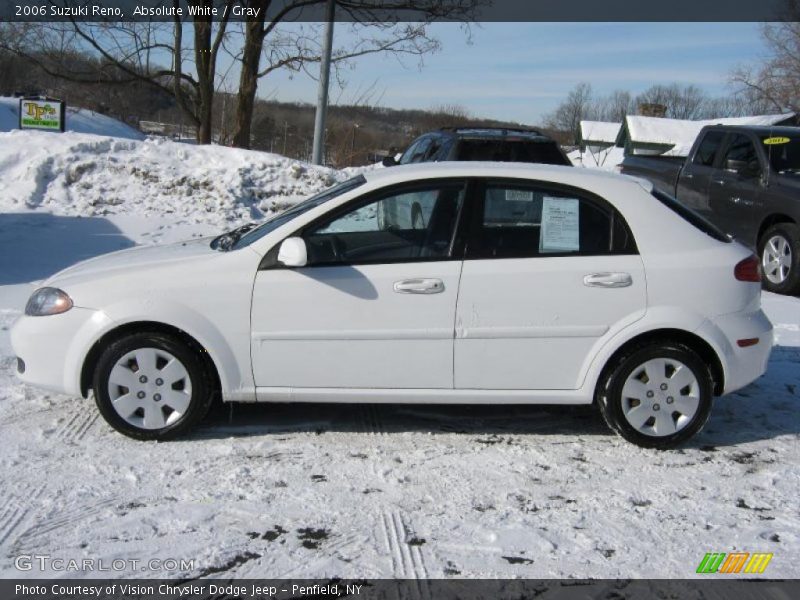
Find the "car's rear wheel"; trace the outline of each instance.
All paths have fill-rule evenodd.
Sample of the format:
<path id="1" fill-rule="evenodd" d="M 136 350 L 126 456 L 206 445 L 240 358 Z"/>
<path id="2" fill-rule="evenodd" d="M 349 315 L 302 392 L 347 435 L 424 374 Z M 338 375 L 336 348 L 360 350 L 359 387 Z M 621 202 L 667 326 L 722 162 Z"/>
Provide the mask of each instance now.
<path id="1" fill-rule="evenodd" d="M 779 223 L 769 228 L 761 237 L 759 241 L 759 252 L 763 277 L 763 286 L 766 290 L 783 294 L 793 294 L 800 293 L 800 227 L 791 223 Z"/>
<path id="2" fill-rule="evenodd" d="M 675 447 L 699 432 L 709 418 L 713 394 L 713 380 L 709 369 L 695 352 L 685 345 L 671 342 L 664 342 L 637 347 L 625 355 L 608 371 L 598 390 L 599 405 L 604 418 L 610 427 L 627 440 L 642 447 L 666 449 Z"/>
<path id="3" fill-rule="evenodd" d="M 164 334 L 152 332 L 129 335 L 112 343 L 102 352 L 96 368 L 93 385 L 96 404 L 106 421 L 119 432 L 136 439 L 165 440 L 179 436 L 198 423 L 207 413 L 212 401 L 213 386 L 205 365 L 196 351 L 180 341 Z"/>

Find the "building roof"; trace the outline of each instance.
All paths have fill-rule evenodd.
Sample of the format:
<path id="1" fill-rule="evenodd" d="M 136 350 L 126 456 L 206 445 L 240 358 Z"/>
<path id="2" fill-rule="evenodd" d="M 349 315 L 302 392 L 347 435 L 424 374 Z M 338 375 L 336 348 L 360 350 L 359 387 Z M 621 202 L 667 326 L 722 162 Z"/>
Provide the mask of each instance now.
<path id="1" fill-rule="evenodd" d="M 709 125 L 741 125 L 768 126 L 788 123 L 796 117 L 795 113 L 701 120 L 696 121 L 640 116 L 627 116 L 617 138 L 617 146 L 624 146 L 628 141 L 634 144 L 664 145 L 669 147 L 663 155 L 682 156 L 687 156 L 697 136 L 702 128 Z"/>
<path id="2" fill-rule="evenodd" d="M 616 141 L 621 128 L 621 123 L 597 121 L 581 120 L 579 126 L 579 132 L 581 143 L 596 142 L 614 144 Z"/>

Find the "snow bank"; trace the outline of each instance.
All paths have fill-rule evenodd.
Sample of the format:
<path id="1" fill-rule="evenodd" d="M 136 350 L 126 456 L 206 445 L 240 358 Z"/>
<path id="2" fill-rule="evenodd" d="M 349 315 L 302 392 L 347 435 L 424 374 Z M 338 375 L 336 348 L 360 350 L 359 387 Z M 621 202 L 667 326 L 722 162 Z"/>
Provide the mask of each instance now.
<path id="1" fill-rule="evenodd" d="M 133 214 L 156 217 L 167 215 L 184 218 L 190 222 L 218 225 L 261 219 L 273 211 L 278 211 L 348 176 L 331 169 L 313 166 L 273 154 L 214 146 L 199 146 L 176 143 L 165 139 L 148 139 L 143 141 L 74 133 L 55 133 L 17 130 L 0 134 L 0 211 L 11 212 L 40 208 L 59 215 L 85 215 Z"/>
<path id="2" fill-rule="evenodd" d="M 118 120 L 90 110 L 68 106 L 66 112 L 66 131 L 88 134 L 103 135 L 136 140 L 143 140 L 146 136 L 137 130 Z M 19 119 L 19 98 L 5 97 L 0 97 L 0 131 L 10 131 L 18 129 Z"/>

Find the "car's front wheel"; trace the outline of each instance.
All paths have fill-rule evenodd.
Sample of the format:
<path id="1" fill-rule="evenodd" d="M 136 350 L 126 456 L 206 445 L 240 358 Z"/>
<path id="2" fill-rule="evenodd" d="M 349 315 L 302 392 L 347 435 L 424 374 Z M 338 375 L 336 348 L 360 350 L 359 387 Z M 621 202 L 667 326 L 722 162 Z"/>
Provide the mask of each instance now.
<path id="1" fill-rule="evenodd" d="M 769 291 L 784 294 L 795 294 L 800 292 L 800 227 L 791 223 L 779 223 L 769 228 L 761 237 L 759 241 L 759 249 L 763 278 L 763 287 Z"/>
<path id="2" fill-rule="evenodd" d="M 137 439 L 158 440 L 170 439 L 182 434 L 195 425 L 208 413 L 213 397 L 213 385 L 203 362 L 197 351 L 180 341 L 162 333 L 152 332 L 132 334 L 113 342 L 102 352 L 95 371 L 93 387 L 96 404 L 102 415 L 113 428 L 126 435 Z"/>
<path id="3" fill-rule="evenodd" d="M 708 367 L 692 349 L 680 343 L 665 342 L 641 346 L 624 355 L 607 373 L 598 390 L 599 405 L 604 418 L 610 427 L 627 440 L 642 447 L 667 449 L 675 447 L 699 432 L 708 419 L 712 405 L 713 381 Z"/>

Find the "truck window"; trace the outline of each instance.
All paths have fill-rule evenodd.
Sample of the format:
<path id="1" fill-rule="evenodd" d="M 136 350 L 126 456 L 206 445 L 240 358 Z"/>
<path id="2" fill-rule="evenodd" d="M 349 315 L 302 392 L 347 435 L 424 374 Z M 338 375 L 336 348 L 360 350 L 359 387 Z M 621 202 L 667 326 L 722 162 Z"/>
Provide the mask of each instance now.
<path id="1" fill-rule="evenodd" d="M 731 160 L 741 161 L 750 164 L 754 162 L 758 165 L 758 156 L 754 145 L 750 138 L 741 134 L 736 134 L 728 145 L 726 149 L 721 168 L 725 168 L 726 161 Z"/>
<path id="2" fill-rule="evenodd" d="M 761 137 L 763 148 L 767 155 L 770 163 L 775 171 L 779 174 L 800 175 L 800 138 L 771 135 Z"/>
<path id="3" fill-rule="evenodd" d="M 704 166 L 712 166 L 716 155 L 721 145 L 724 136 L 724 132 L 718 131 L 708 131 L 704 137 L 693 159 L 693 164 Z"/>
<path id="4" fill-rule="evenodd" d="M 655 198 L 702 232 L 716 240 L 727 243 L 731 242 L 731 238 L 702 216 L 693 210 L 682 204 L 675 198 L 657 189 L 653 189 L 652 194 Z"/>

